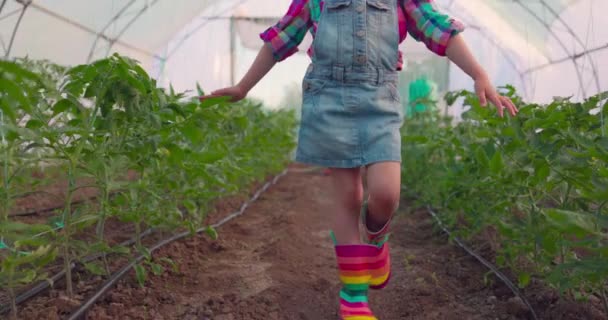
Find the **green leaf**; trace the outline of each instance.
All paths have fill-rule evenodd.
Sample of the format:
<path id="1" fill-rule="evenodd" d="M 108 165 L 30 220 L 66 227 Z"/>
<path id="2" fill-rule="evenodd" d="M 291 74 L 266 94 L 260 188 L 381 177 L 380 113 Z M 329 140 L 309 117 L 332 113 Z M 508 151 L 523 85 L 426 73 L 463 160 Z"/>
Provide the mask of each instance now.
<path id="1" fill-rule="evenodd" d="M 142 265 L 138 264 L 137 263 L 134 267 L 136 274 L 136 279 L 138 283 L 141 287 L 144 287 L 145 282 L 147 278 L 147 274 L 146 270 Z"/>
<path id="2" fill-rule="evenodd" d="M 218 234 L 216 230 L 216 229 L 211 226 L 209 226 L 205 229 L 205 233 L 213 240 L 217 240 L 218 238 Z"/>
<path id="3" fill-rule="evenodd" d="M 84 229 L 96 223 L 100 218 L 100 216 L 95 214 L 89 214 L 87 215 L 82 215 L 77 217 L 77 221 L 73 224 L 79 229 Z"/>
<path id="4" fill-rule="evenodd" d="M 229 97 L 210 97 L 212 98 L 207 98 L 203 100 L 200 104 L 201 108 L 205 108 L 210 107 L 216 105 L 227 105 L 231 98 Z"/>
<path id="5" fill-rule="evenodd" d="M 0 100 L 0 113 L 2 113 L 2 117 L 4 121 L 4 123 L 0 123 L 4 126 L 9 123 L 15 123 L 17 115 L 16 114 L 14 109 L 2 102 L 4 102 L 1 98 Z"/>
<path id="6" fill-rule="evenodd" d="M 172 270 L 172 271 L 176 273 L 179 273 L 179 269 L 177 265 L 173 260 L 169 258 L 163 257 L 164 258 L 160 258 L 160 261 L 164 262 L 170 265 Z"/>
<path id="7" fill-rule="evenodd" d="M 500 173 L 504 166 L 502 157 L 500 152 L 495 152 L 489 164 L 491 172 L 495 174 L 496 174 Z"/>
<path id="8" fill-rule="evenodd" d="M 62 99 L 58 101 L 53 105 L 53 114 L 54 116 L 60 113 L 62 113 L 68 110 L 69 109 L 74 107 L 74 103 L 71 100 L 67 99 Z"/>
<path id="9" fill-rule="evenodd" d="M 189 214 L 194 215 L 195 215 L 198 210 L 198 207 L 196 203 L 192 200 L 185 200 L 183 206 L 188 210 Z"/>
<path id="10" fill-rule="evenodd" d="M 30 119 L 26 124 L 26 128 L 34 130 L 38 129 L 44 126 L 45 126 L 45 122 L 35 119 Z"/>
<path id="11" fill-rule="evenodd" d="M 23 284 L 28 284 L 32 282 L 36 279 L 36 275 L 37 275 L 35 270 L 26 270 L 23 274 L 22 272 L 20 276 L 18 279 L 19 282 Z"/>
<path id="12" fill-rule="evenodd" d="M 592 234 L 596 234 L 596 219 L 591 215 L 584 213 L 565 210 L 557 209 L 548 209 L 545 213 L 549 222 L 561 231 L 567 234 L 573 234 L 579 237 L 583 237 Z"/>
<path id="13" fill-rule="evenodd" d="M 101 276 L 106 274 L 106 273 L 102 265 L 98 263 L 92 262 L 88 263 L 85 263 L 84 266 L 86 270 L 95 275 Z"/>
<path id="14" fill-rule="evenodd" d="M 202 163 L 213 163 L 225 157 L 225 153 L 219 152 L 203 152 L 205 153 L 195 155 L 195 156 L 197 160 L 198 161 Z"/>
<path id="15" fill-rule="evenodd" d="M 18 84 L 8 79 L 4 78 L 0 78 L 0 88 L 7 94 L 9 98 L 13 99 L 20 103 L 21 108 L 27 112 L 31 112 L 32 108 L 31 107 L 30 102 L 25 96 L 23 91 Z"/>
<path id="16" fill-rule="evenodd" d="M 131 251 L 128 247 L 122 246 L 113 246 L 110 251 L 117 254 L 125 254 L 125 255 L 130 253 Z"/>
<path id="17" fill-rule="evenodd" d="M 201 128 L 194 124 L 189 124 L 180 128 L 181 133 L 189 139 L 191 143 L 195 144 L 199 144 L 202 140 L 204 136 L 203 135 Z"/>
<path id="18" fill-rule="evenodd" d="M 161 265 L 154 263 L 149 263 L 149 264 L 151 268 L 152 273 L 157 276 L 160 276 L 164 271 L 163 267 Z"/>
<path id="19" fill-rule="evenodd" d="M 535 167 L 535 180 L 539 182 L 546 181 L 550 174 L 550 168 L 549 164 L 545 161 L 544 161 L 540 163 Z"/>
<path id="20" fill-rule="evenodd" d="M 524 288 L 528 286 L 530 282 L 531 278 L 531 275 L 528 273 L 521 273 L 518 278 L 519 282 L 519 286 L 520 288 Z"/>
<path id="21" fill-rule="evenodd" d="M 485 151 L 482 147 L 478 147 L 475 152 L 475 155 L 479 165 L 481 165 L 484 167 L 488 167 L 489 163 L 489 160 Z"/>

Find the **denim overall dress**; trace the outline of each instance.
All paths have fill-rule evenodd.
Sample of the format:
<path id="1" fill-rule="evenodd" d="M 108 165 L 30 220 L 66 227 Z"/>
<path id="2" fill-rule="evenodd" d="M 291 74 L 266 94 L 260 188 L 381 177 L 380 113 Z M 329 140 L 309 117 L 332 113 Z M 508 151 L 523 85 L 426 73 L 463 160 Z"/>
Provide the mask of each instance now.
<path id="1" fill-rule="evenodd" d="M 397 87 L 398 75 L 397 70 L 399 37 L 398 33 L 397 0 L 326 0 L 319 21 L 313 44 L 314 55 L 303 81 L 303 106 L 296 161 L 319 166 L 339 168 L 353 168 L 386 161 L 401 161 L 401 140 L 400 131 L 403 121 L 403 112 Z"/>

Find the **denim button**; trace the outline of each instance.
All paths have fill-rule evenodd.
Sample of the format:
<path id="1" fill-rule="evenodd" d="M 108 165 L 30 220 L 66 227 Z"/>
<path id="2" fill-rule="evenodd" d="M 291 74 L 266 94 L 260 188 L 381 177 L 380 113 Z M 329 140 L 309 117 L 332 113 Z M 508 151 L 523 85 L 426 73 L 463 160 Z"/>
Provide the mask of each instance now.
<path id="1" fill-rule="evenodd" d="M 366 56 L 362 55 L 360 55 L 356 57 L 356 61 L 360 63 L 365 63 L 367 61 Z"/>
<path id="2" fill-rule="evenodd" d="M 367 34 L 366 33 L 364 30 L 360 30 L 356 32 L 356 35 L 359 37 L 363 37 Z"/>
<path id="3" fill-rule="evenodd" d="M 364 12 L 365 10 L 365 6 L 361 5 L 361 6 L 356 7 L 356 11 L 360 13 Z"/>

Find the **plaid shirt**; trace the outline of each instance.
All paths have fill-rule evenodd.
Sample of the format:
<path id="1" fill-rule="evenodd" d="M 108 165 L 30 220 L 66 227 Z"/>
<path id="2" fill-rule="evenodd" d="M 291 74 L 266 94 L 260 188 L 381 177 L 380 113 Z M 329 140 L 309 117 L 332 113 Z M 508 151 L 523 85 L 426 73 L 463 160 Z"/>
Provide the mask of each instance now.
<path id="1" fill-rule="evenodd" d="M 464 30 L 463 24 L 436 10 L 433 5 L 433 0 L 405 0 L 404 11 L 399 5 L 398 12 L 400 43 L 404 40 L 408 33 L 417 41 L 422 41 L 433 52 L 441 56 L 445 56 L 449 39 Z M 314 38 L 324 1 L 320 0 L 292 0 L 292 3 L 285 16 L 275 25 L 269 28 L 260 35 L 261 39 L 270 45 L 276 60 L 280 62 L 298 51 L 298 46 L 303 40 L 309 30 Z M 403 62 L 399 51 L 399 61 L 397 69 L 401 70 Z M 308 53 L 311 58 L 314 54 L 312 46 L 308 49 Z"/>

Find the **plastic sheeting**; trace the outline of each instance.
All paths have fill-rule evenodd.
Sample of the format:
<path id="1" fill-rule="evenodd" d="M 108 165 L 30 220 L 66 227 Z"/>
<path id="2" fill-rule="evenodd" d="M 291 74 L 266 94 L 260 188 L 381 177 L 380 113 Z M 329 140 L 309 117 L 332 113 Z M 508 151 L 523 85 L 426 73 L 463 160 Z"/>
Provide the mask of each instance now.
<path id="1" fill-rule="evenodd" d="M 72 65 L 83 63 L 117 52 L 136 58 L 164 86 L 172 85 L 180 91 L 194 88 L 196 81 L 209 90 L 228 85 L 243 75 L 255 57 L 260 45 L 258 34 L 284 14 L 291 0 L 88 0 L 0 0 L 0 52 L 7 57 L 27 56 L 38 59 L 47 59 L 61 64 Z M 608 22 L 602 14 L 608 11 L 608 0 L 435 0 L 439 8 L 464 22 L 468 27 L 464 36 L 497 85 L 513 84 L 528 101 L 547 102 L 554 96 L 572 96 L 577 100 L 608 88 Z M 277 66 L 250 94 L 276 106 L 297 102 L 300 80 L 309 62 L 307 55 L 299 54 Z M 433 72 L 427 76 L 445 90 L 472 89 L 472 81 L 455 67 L 427 68 L 439 61 L 421 45 L 410 39 L 403 44 L 407 65 L 404 78 L 414 78 L 406 73 Z M 309 37 L 301 47 L 304 53 Z"/>

